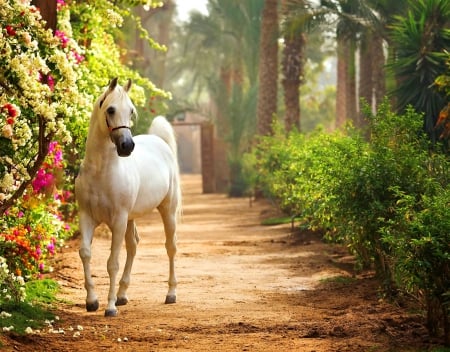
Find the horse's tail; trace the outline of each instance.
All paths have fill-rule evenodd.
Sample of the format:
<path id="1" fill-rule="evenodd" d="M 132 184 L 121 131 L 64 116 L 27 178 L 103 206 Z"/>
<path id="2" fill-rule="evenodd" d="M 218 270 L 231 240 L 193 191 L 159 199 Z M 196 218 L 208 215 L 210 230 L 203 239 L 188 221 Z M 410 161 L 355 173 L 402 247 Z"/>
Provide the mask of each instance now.
<path id="1" fill-rule="evenodd" d="M 153 120 L 149 130 L 150 134 L 156 135 L 163 139 L 170 147 L 177 161 L 177 145 L 174 131 L 171 125 L 164 116 L 156 116 Z"/>
<path id="2" fill-rule="evenodd" d="M 164 140 L 169 146 L 173 154 L 176 165 L 176 170 L 175 189 L 177 201 L 176 208 L 176 213 L 178 219 L 181 216 L 182 210 L 182 199 L 180 179 L 178 162 L 177 151 L 177 144 L 174 131 L 171 125 L 164 116 L 156 116 L 153 120 L 149 130 L 149 133 L 157 136 Z"/>

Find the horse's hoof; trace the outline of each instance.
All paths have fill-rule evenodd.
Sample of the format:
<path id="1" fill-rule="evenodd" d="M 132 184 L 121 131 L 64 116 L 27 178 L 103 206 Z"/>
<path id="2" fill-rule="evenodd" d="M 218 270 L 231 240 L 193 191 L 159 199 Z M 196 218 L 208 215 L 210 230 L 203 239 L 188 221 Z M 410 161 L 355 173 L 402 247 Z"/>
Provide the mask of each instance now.
<path id="1" fill-rule="evenodd" d="M 116 306 L 126 305 L 128 302 L 128 298 L 126 297 L 118 297 L 116 301 Z"/>
<path id="2" fill-rule="evenodd" d="M 176 296 L 174 295 L 167 295 L 165 300 L 165 304 L 171 304 L 176 303 Z"/>
<path id="3" fill-rule="evenodd" d="M 86 309 L 88 312 L 92 312 L 97 311 L 99 307 L 99 303 L 98 300 L 95 301 L 91 303 L 88 303 L 87 301 L 86 305 Z"/>
<path id="4" fill-rule="evenodd" d="M 106 309 L 105 312 L 105 317 L 116 317 L 118 314 L 118 310 L 116 309 Z"/>

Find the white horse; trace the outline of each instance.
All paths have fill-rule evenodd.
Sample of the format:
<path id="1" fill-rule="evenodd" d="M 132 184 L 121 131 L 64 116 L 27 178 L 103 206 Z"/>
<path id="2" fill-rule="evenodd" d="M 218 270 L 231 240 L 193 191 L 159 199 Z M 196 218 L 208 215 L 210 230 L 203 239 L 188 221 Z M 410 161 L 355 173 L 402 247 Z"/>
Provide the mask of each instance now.
<path id="1" fill-rule="evenodd" d="M 162 218 L 166 237 L 165 245 L 169 259 L 169 287 L 165 303 L 176 303 L 176 282 L 174 259 L 176 252 L 176 230 L 177 218 L 181 208 L 181 197 L 179 171 L 177 160 L 177 147 L 172 127 L 164 117 L 158 117 L 153 120 L 149 135 L 140 135 L 133 138 L 130 129 L 131 118 L 135 113 L 135 108 L 127 93 L 132 85 L 130 79 L 124 87 L 119 86 L 115 77 L 94 105 L 87 138 L 85 158 L 75 183 L 75 193 L 79 208 L 81 243 L 79 253 L 84 269 L 85 287 L 87 291 L 86 304 L 87 311 L 96 311 L 99 306 L 90 269 L 91 245 L 95 228 L 102 223 L 106 224 L 112 232 L 111 252 L 107 262 L 107 268 L 110 280 L 108 299 L 105 316 L 117 316 L 117 305 L 124 305 L 129 301 L 126 292 L 130 282 L 130 274 L 139 238 L 136 231 L 135 218 L 150 213 L 153 209 L 157 208 Z M 127 256 L 117 295 L 115 291 L 117 274 L 119 269 L 119 252 L 125 238 Z"/>

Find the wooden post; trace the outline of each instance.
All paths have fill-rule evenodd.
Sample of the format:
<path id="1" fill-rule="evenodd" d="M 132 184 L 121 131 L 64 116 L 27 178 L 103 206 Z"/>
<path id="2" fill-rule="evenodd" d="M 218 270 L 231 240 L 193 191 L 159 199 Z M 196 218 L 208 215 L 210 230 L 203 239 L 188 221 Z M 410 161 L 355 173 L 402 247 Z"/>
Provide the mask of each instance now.
<path id="1" fill-rule="evenodd" d="M 214 145 L 214 125 L 210 123 L 203 123 L 201 126 L 201 149 L 202 175 L 203 193 L 215 193 L 215 180 Z"/>

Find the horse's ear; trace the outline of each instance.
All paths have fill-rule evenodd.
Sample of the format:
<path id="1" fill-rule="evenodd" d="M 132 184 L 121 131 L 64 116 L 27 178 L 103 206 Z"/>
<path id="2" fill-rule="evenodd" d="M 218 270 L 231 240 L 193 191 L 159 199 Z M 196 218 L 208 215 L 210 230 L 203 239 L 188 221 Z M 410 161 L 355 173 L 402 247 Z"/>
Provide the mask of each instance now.
<path id="1" fill-rule="evenodd" d="M 132 80 L 130 79 L 128 79 L 128 80 L 125 86 L 124 85 L 124 89 L 127 93 L 130 89 L 132 84 Z"/>
<path id="2" fill-rule="evenodd" d="M 109 89 L 110 91 L 114 90 L 117 85 L 118 79 L 118 77 L 116 77 L 112 79 L 109 84 Z"/>

